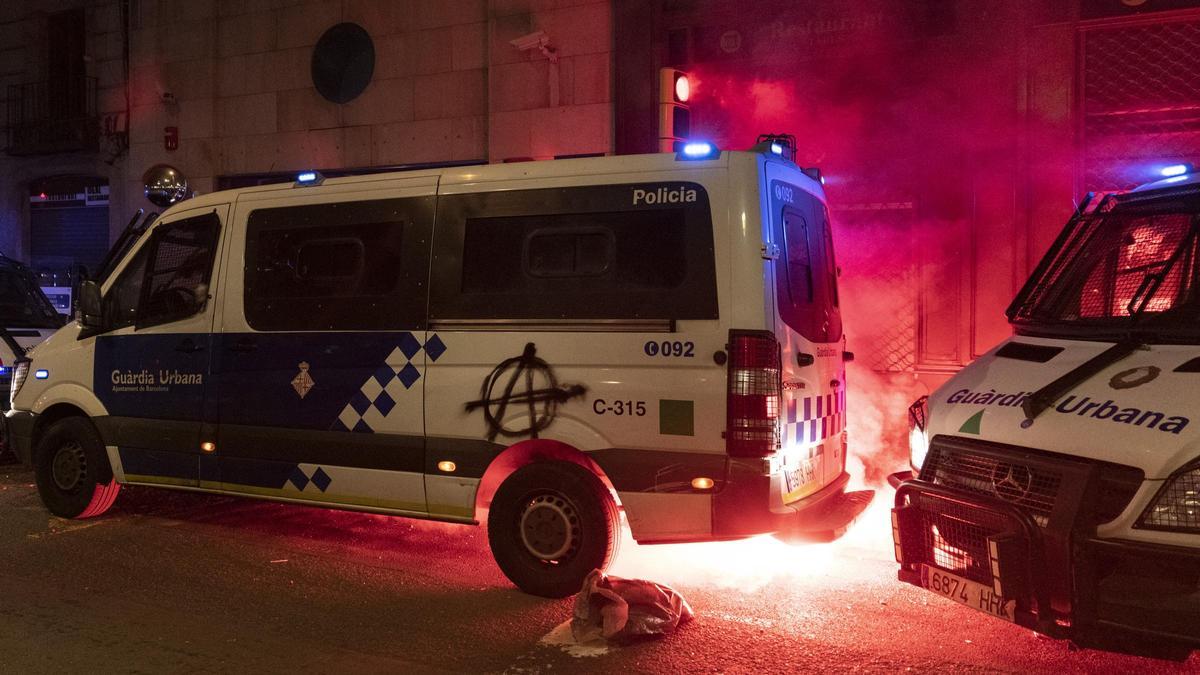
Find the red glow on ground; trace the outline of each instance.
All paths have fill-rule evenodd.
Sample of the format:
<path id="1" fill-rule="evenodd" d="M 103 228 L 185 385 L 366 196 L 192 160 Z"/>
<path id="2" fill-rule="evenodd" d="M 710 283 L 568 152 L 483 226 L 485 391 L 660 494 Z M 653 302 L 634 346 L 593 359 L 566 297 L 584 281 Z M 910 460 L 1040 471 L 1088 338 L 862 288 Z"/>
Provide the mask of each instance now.
<path id="1" fill-rule="evenodd" d="M 908 466 L 906 409 L 911 401 L 925 391 L 910 379 L 898 382 L 853 363 L 848 364 L 848 441 L 850 445 L 847 469 L 851 476 L 850 490 L 869 488 L 877 490 L 873 503 L 843 537 L 830 544 L 788 544 L 766 535 L 738 541 L 666 545 L 638 546 L 626 532 L 619 557 L 610 571 L 619 576 L 646 578 L 670 584 L 703 584 L 755 593 L 789 581 L 822 577 L 847 578 L 861 568 L 838 563 L 846 559 L 893 560 L 890 512 L 895 493 L 886 483 L 886 476 Z"/>

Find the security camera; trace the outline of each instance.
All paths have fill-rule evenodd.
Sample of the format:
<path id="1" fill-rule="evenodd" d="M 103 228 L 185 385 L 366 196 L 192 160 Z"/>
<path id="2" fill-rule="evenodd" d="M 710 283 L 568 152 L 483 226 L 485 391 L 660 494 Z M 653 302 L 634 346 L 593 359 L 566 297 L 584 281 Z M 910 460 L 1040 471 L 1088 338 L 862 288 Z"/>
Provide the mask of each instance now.
<path id="1" fill-rule="evenodd" d="M 547 47 L 549 43 L 549 37 L 542 31 L 537 31 L 512 40 L 509 43 L 521 51 L 525 51 Z"/>
<path id="2" fill-rule="evenodd" d="M 510 41 L 512 45 L 521 51 L 526 51 L 537 49 L 552 63 L 558 63 L 558 58 L 556 49 L 550 46 L 550 41 L 548 36 L 542 31 L 537 31 Z"/>

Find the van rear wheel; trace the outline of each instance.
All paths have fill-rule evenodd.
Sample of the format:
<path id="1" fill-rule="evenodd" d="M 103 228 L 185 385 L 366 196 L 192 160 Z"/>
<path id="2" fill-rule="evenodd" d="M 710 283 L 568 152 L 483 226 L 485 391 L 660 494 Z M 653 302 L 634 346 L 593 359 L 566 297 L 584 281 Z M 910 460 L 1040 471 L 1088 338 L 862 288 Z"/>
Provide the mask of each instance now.
<path id="1" fill-rule="evenodd" d="M 102 440 L 90 421 L 81 417 L 68 417 L 53 423 L 42 437 L 35 452 L 35 479 L 42 501 L 52 514 L 66 518 L 86 518 L 100 515 L 109 509 L 115 500 L 120 488 L 113 475 Z"/>
<path id="2" fill-rule="evenodd" d="M 488 521 L 488 536 L 493 555 L 504 574 L 523 591 L 535 595 L 552 598 L 566 597 L 580 591 L 586 576 L 594 569 L 605 570 L 615 557 L 620 539 L 619 513 L 614 499 L 603 483 L 591 472 L 573 463 L 561 461 L 533 463 L 515 471 L 498 489 L 491 505 Z"/>

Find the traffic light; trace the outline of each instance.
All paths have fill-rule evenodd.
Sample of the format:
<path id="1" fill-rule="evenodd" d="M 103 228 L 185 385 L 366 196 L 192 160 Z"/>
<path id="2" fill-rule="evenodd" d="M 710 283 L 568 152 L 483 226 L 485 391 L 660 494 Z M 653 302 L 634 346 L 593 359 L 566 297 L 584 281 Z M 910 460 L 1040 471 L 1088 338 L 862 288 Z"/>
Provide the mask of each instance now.
<path id="1" fill-rule="evenodd" d="M 659 89 L 659 151 L 664 152 L 676 152 L 690 134 L 690 110 L 688 104 L 691 94 L 691 83 L 688 73 L 672 68 L 660 68 Z"/>

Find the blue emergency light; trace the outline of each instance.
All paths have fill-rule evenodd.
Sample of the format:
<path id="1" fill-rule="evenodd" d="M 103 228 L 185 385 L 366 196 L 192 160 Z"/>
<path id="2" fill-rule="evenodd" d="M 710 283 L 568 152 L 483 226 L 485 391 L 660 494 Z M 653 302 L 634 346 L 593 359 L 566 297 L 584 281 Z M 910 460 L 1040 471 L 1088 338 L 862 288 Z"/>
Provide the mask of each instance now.
<path id="1" fill-rule="evenodd" d="M 39 369 L 35 371 L 35 378 L 41 380 L 49 378 L 49 371 L 45 369 Z"/>
<path id="2" fill-rule="evenodd" d="M 758 135 L 755 144 L 751 149 L 752 152 L 769 153 L 790 161 L 795 162 L 796 141 L 794 135 L 770 133 Z"/>
<path id="3" fill-rule="evenodd" d="M 306 171 L 298 174 L 296 181 L 297 185 L 302 186 L 308 186 L 319 185 L 324 181 L 324 177 L 319 171 Z"/>
<path id="4" fill-rule="evenodd" d="M 677 159 L 693 160 L 708 159 L 714 159 L 720 156 L 720 150 L 712 143 L 705 141 L 690 141 L 685 143 L 677 156 Z"/>
<path id="5" fill-rule="evenodd" d="M 1163 177 L 1173 177 L 1180 176 L 1193 172 L 1193 167 L 1189 164 L 1176 164 L 1163 167 L 1160 172 Z"/>

